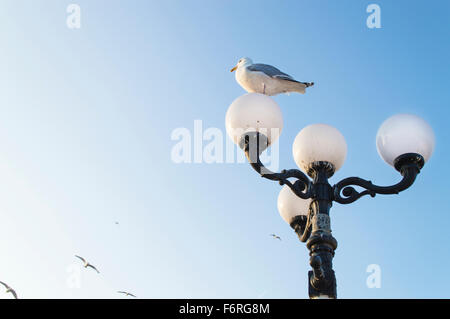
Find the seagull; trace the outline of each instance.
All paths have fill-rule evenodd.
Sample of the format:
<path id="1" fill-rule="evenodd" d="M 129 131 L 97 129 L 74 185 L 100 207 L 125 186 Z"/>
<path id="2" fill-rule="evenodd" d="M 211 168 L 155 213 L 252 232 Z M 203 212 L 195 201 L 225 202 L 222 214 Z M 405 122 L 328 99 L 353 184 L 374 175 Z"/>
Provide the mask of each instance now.
<path id="1" fill-rule="evenodd" d="M 289 75 L 270 65 L 264 64 L 253 64 L 252 59 L 244 57 L 239 60 L 236 66 L 231 69 L 231 72 L 236 71 L 235 76 L 237 82 L 248 92 L 260 93 L 271 96 L 282 93 L 297 92 L 303 94 L 305 93 L 305 89 L 314 85 L 314 82 L 300 82 L 296 80 Z"/>
<path id="2" fill-rule="evenodd" d="M 13 298 L 18 299 L 17 295 L 14 289 L 13 289 L 5 283 L 0 281 L 0 285 L 1 283 L 6 289 L 6 293 L 10 293 L 15 297 Z"/>
<path id="3" fill-rule="evenodd" d="M 74 256 L 78 258 L 85 264 L 83 265 L 85 268 L 90 267 L 99 273 L 99 272 L 93 265 L 89 263 L 82 257 L 76 255 Z"/>
<path id="4" fill-rule="evenodd" d="M 125 294 L 126 296 L 130 296 L 136 298 L 136 296 L 128 292 L 122 291 L 118 291 L 118 293 Z"/>
<path id="5" fill-rule="evenodd" d="M 271 234 L 269 235 L 276 239 L 279 239 L 281 242 L 281 238 L 275 234 Z"/>

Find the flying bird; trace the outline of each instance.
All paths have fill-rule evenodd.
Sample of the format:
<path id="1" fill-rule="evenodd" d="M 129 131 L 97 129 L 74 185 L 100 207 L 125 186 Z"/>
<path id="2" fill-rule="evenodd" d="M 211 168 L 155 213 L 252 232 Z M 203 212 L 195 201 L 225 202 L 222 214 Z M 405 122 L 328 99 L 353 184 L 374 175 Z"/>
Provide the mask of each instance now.
<path id="1" fill-rule="evenodd" d="M 281 242 L 281 238 L 275 234 L 271 234 L 269 235 L 276 239 L 279 239 Z"/>
<path id="2" fill-rule="evenodd" d="M 128 292 L 122 291 L 118 291 L 118 293 L 125 294 L 126 296 L 130 296 L 136 298 L 136 296 Z"/>
<path id="3" fill-rule="evenodd" d="M 283 93 L 297 92 L 303 94 L 305 93 L 305 89 L 314 85 L 314 82 L 299 82 L 289 75 L 270 65 L 264 64 L 253 64 L 252 59 L 244 57 L 239 60 L 236 66 L 231 69 L 231 72 L 236 71 L 235 76 L 237 82 L 248 92 L 260 93 L 271 96 Z"/>
<path id="4" fill-rule="evenodd" d="M 1 283 L 6 289 L 6 293 L 10 293 L 15 297 L 13 298 L 18 299 L 17 295 L 14 289 L 13 289 L 5 283 L 0 281 L 0 285 Z"/>
<path id="5" fill-rule="evenodd" d="M 96 268 L 96 267 L 89 263 L 82 257 L 75 255 L 75 257 L 79 258 L 83 263 L 84 268 L 88 268 L 89 267 L 93 269 L 99 273 L 99 272 Z"/>

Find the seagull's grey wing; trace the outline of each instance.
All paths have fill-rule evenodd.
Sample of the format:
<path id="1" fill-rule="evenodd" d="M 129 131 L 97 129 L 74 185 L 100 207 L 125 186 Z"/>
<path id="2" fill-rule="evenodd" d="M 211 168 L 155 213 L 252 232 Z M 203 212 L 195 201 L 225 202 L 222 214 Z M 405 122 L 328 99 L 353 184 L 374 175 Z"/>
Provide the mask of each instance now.
<path id="1" fill-rule="evenodd" d="M 247 67 L 247 69 L 251 71 L 257 71 L 262 72 L 271 77 L 296 82 L 298 82 L 291 77 L 291 76 L 270 65 L 264 64 L 253 64 Z"/>
<path id="2" fill-rule="evenodd" d="M 18 299 L 18 297 L 16 293 L 13 289 L 10 289 L 10 291 L 13 295 L 15 299 Z"/>
<path id="3" fill-rule="evenodd" d="M 128 295 L 133 297 L 136 298 L 136 296 L 130 293 Z"/>
<path id="4" fill-rule="evenodd" d="M 7 289 L 11 288 L 5 283 L 1 281 L 0 280 L 0 284 L 1 284 Z"/>
<path id="5" fill-rule="evenodd" d="M 96 268 L 96 267 L 90 264 L 88 264 L 87 267 L 90 267 L 96 271 L 97 271 L 98 274 L 99 272 Z"/>
<path id="6" fill-rule="evenodd" d="M 86 262 L 84 258 L 76 255 L 74 256 L 78 258 L 81 260 L 85 263 Z"/>
<path id="7" fill-rule="evenodd" d="M 126 294 L 128 294 L 126 292 L 122 291 L 117 291 L 117 293 Z"/>

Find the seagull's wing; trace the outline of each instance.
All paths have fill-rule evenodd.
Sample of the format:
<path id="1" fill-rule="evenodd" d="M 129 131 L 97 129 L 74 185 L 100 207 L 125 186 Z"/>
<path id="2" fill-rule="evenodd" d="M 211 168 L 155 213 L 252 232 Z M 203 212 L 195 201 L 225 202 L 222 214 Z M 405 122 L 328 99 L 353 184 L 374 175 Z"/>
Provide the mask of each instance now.
<path id="1" fill-rule="evenodd" d="M 98 272 L 96 273 L 100 273 L 96 268 L 96 267 L 90 264 L 88 264 L 87 267 L 90 267 L 96 271 Z"/>
<path id="2" fill-rule="evenodd" d="M 298 82 L 293 78 L 289 75 L 270 65 L 264 64 L 253 64 L 247 67 L 247 69 L 251 71 L 262 72 L 268 76 L 275 78 L 296 82 Z"/>
<path id="3" fill-rule="evenodd" d="M 136 298 L 136 296 L 130 293 L 123 291 L 118 291 L 118 293 L 124 294 L 128 296 L 131 296 Z"/>
<path id="4" fill-rule="evenodd" d="M 84 258 L 76 255 L 74 256 L 78 258 L 81 260 L 85 263 L 86 262 Z"/>
<path id="5" fill-rule="evenodd" d="M 18 299 L 18 297 L 15 291 L 16 290 L 10 289 L 10 291 L 13 295 L 15 299 Z"/>
<path id="6" fill-rule="evenodd" d="M 2 284 L 6 289 L 10 289 L 10 287 L 5 283 L 1 281 L 0 280 L 0 284 Z"/>
<path id="7" fill-rule="evenodd" d="M 279 236 L 275 237 L 281 241 L 281 238 Z"/>

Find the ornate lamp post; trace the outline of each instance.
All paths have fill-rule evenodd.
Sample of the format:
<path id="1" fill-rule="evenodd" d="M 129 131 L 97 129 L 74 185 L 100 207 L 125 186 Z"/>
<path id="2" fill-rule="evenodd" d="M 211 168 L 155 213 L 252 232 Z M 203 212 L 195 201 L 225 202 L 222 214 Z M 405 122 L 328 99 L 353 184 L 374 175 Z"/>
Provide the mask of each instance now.
<path id="1" fill-rule="evenodd" d="M 344 137 L 336 128 L 323 124 L 315 124 L 307 126 L 298 133 L 293 145 L 293 156 L 300 169 L 282 170 L 279 174 L 268 170 L 260 161 L 260 154 L 279 137 L 283 124 L 281 110 L 274 100 L 264 94 L 250 93 L 237 98 L 229 108 L 226 115 L 226 126 L 228 135 L 243 149 L 250 164 L 262 177 L 279 182 L 283 187 L 278 198 L 278 208 L 282 217 L 295 231 L 301 241 L 305 243 L 310 252 L 309 291 L 310 298 L 336 298 L 336 277 L 331 265 L 337 246 L 337 241 L 332 235 L 330 224 L 330 210 L 332 203 L 349 204 L 366 195 L 374 196 L 378 194 L 397 194 L 411 186 L 422 168 L 433 152 L 434 144 L 434 135 L 430 126 L 422 119 L 414 115 L 402 114 L 392 116 L 382 124 L 377 134 L 376 143 L 379 155 L 402 175 L 401 181 L 391 186 L 378 186 L 367 180 L 357 177 L 349 177 L 332 186 L 328 180 L 342 166 L 346 158 L 347 146 Z M 362 187 L 363 191 L 357 191 L 353 186 Z"/>

